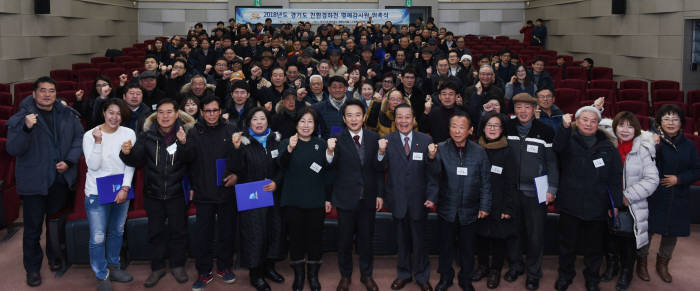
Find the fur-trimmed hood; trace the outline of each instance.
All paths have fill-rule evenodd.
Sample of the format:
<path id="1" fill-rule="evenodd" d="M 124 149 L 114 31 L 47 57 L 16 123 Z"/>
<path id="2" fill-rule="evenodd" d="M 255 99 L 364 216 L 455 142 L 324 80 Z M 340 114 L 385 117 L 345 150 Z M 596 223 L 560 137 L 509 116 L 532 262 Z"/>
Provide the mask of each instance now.
<path id="1" fill-rule="evenodd" d="M 181 90 L 180 88 L 180 93 L 182 94 L 186 94 L 191 93 L 191 85 L 192 85 L 191 81 L 182 86 Z M 207 82 L 205 91 L 206 93 L 206 90 L 211 90 L 212 93 L 214 93 L 216 89 L 216 86 L 212 84 L 208 84 Z"/>
<path id="2" fill-rule="evenodd" d="M 246 134 L 243 134 L 241 138 L 241 143 L 244 145 L 249 145 L 251 142 L 250 138 L 247 136 L 249 135 L 246 130 Z M 281 140 L 281 135 L 279 132 L 275 131 L 270 133 L 271 136 L 274 136 L 274 140 L 278 142 L 282 141 Z"/>
<path id="3" fill-rule="evenodd" d="M 389 98 L 387 97 L 388 98 L 384 98 L 381 103 L 380 111 L 388 116 L 392 120 L 394 120 L 394 113 L 389 107 Z M 403 98 L 404 102 L 410 106 L 411 104 L 410 99 L 404 96 Z"/>
<path id="4" fill-rule="evenodd" d="M 186 133 L 188 131 L 195 126 L 196 121 L 193 117 L 182 110 L 179 110 L 179 116 L 178 121 Z M 143 131 L 146 132 L 151 130 L 151 129 L 155 130 L 155 126 L 156 122 L 157 112 L 154 112 L 146 118 L 143 125 Z"/>

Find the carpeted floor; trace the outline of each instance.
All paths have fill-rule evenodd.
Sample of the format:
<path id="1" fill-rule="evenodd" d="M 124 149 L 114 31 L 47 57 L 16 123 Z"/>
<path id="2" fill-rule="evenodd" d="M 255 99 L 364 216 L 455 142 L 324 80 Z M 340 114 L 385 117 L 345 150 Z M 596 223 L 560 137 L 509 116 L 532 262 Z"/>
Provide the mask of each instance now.
<path id="1" fill-rule="evenodd" d="M 53 291 L 64 290 L 76 291 L 83 290 L 95 290 L 96 282 L 92 270 L 86 265 L 75 265 L 61 278 L 55 278 L 46 264 L 43 265 L 42 274 L 43 284 L 37 288 L 30 288 L 25 283 L 25 274 L 22 264 L 22 230 L 10 240 L 0 244 L 0 290 L 49 290 Z M 700 282 L 700 251 L 700 225 L 693 225 L 691 237 L 680 239 L 669 268 L 674 278 L 673 283 L 669 284 L 662 282 L 654 270 L 655 255 L 650 256 L 649 267 L 651 282 L 644 282 L 635 277 L 629 290 L 672 290 L 676 291 L 691 290 L 699 290 Z M 390 256 L 375 257 L 375 279 L 381 290 L 390 290 L 390 286 L 395 277 L 395 256 Z M 134 277 L 134 281 L 127 283 L 113 283 L 114 290 L 144 290 L 143 283 L 150 271 L 150 266 L 146 261 L 132 263 L 127 269 Z M 338 271 L 335 253 L 324 254 L 324 264 L 321 270 L 321 275 L 323 290 L 334 290 L 340 277 Z M 228 285 L 216 279 L 207 286 L 206 290 L 254 290 L 249 284 L 247 270 L 235 270 L 238 279 L 234 284 Z M 193 260 L 188 260 L 187 269 L 191 281 L 178 285 L 171 275 L 165 276 L 153 290 L 190 290 L 196 272 Z M 547 255 L 544 259 L 544 276 L 541 282 L 540 290 L 553 290 L 553 284 L 556 279 L 557 257 Z M 271 283 L 272 290 L 291 290 L 292 271 L 285 261 L 277 264 L 278 270 L 288 279 L 282 284 Z M 585 290 L 582 272 L 583 267 L 582 258 L 577 261 L 577 276 L 569 291 Z M 515 282 L 510 283 L 503 281 L 497 290 L 524 290 L 524 275 Z M 436 271 L 438 257 L 434 256 L 431 259 L 431 282 L 434 286 L 440 277 Z M 356 261 L 351 290 L 365 290 L 359 281 Z M 602 290 L 615 290 L 613 281 L 601 284 Z M 484 280 L 475 284 L 476 290 L 487 290 Z M 659 238 L 655 237 L 652 244 L 652 250 L 657 250 Z M 415 284 L 409 284 L 403 290 L 419 290 Z M 450 290 L 460 290 L 455 284 Z M 1 230 L 0 236 L 4 236 L 5 231 Z"/>

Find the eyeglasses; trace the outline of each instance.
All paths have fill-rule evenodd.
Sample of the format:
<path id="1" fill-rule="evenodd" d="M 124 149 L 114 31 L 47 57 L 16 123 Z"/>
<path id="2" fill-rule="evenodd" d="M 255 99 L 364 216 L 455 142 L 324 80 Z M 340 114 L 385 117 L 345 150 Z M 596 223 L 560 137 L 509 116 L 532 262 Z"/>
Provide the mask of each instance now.
<path id="1" fill-rule="evenodd" d="M 552 99 L 555 97 L 552 95 L 539 95 L 538 98 L 545 99 Z"/>
<path id="2" fill-rule="evenodd" d="M 219 112 L 221 110 L 219 109 L 215 109 L 213 110 L 201 110 L 206 114 L 215 114 Z"/>
<path id="3" fill-rule="evenodd" d="M 487 123 L 485 127 L 488 129 L 497 129 L 501 128 L 501 124 L 497 124 Z"/>
<path id="4" fill-rule="evenodd" d="M 671 124 L 680 123 L 681 120 L 678 118 L 662 118 L 661 121 L 662 123 Z"/>

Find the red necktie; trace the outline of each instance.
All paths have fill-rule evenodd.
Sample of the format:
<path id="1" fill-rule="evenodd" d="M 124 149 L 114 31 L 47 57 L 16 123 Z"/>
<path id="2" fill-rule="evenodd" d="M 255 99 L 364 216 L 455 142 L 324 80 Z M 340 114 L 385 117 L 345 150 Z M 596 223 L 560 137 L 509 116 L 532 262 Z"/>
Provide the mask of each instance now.
<path id="1" fill-rule="evenodd" d="M 410 153 L 409 138 L 410 137 L 405 137 L 404 140 L 405 141 L 404 144 L 404 150 L 407 157 Z"/>
<path id="2" fill-rule="evenodd" d="M 357 135 L 353 136 L 353 138 L 355 143 L 358 148 L 361 147 L 360 140 L 360 136 L 358 135 Z"/>

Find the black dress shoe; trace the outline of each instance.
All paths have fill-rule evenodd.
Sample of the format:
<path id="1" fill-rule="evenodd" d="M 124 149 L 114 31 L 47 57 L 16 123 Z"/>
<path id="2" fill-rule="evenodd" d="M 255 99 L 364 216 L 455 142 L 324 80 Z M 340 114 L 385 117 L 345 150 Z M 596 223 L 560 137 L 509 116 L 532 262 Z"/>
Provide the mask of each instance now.
<path id="1" fill-rule="evenodd" d="M 267 284 L 263 278 L 256 278 L 251 280 L 251 285 L 256 288 L 257 291 L 271 291 L 271 289 L 269 285 Z"/>
<path id="2" fill-rule="evenodd" d="M 420 288 L 421 291 L 433 291 L 433 290 L 429 282 L 423 283 L 418 283 L 417 281 L 417 284 Z"/>
<path id="3" fill-rule="evenodd" d="M 404 280 L 398 279 L 396 279 L 392 282 L 391 287 L 392 290 L 399 290 L 405 287 L 405 285 L 411 282 L 412 280 L 413 279 L 409 278 Z"/>
<path id="4" fill-rule="evenodd" d="M 586 290 L 589 291 L 600 291 L 600 288 L 598 283 L 592 283 L 586 282 Z"/>
<path id="5" fill-rule="evenodd" d="M 535 278 L 527 278 L 526 283 L 526 289 L 529 290 L 537 290 L 539 287 L 539 279 Z"/>
<path id="6" fill-rule="evenodd" d="M 504 279 L 509 282 L 513 282 L 516 281 L 519 276 L 523 274 L 523 271 L 516 271 L 512 269 L 511 269 L 504 275 Z"/>
<path id="7" fill-rule="evenodd" d="M 41 285 L 41 277 L 39 272 L 28 272 L 26 276 L 26 282 L 28 286 L 35 287 Z"/>
<path id="8" fill-rule="evenodd" d="M 53 260 L 50 260 L 49 263 L 50 270 L 53 272 L 55 272 L 61 269 L 62 265 L 61 260 L 57 259 Z"/>
<path id="9" fill-rule="evenodd" d="M 561 278 L 558 278 L 556 282 L 555 283 L 555 290 L 560 291 L 566 291 L 571 283 L 571 282 L 572 281 Z"/>
<path id="10" fill-rule="evenodd" d="M 273 262 L 266 262 L 265 264 L 265 268 L 264 277 L 276 283 L 280 283 L 284 282 L 284 277 L 275 270 L 275 263 Z"/>
<path id="11" fill-rule="evenodd" d="M 446 291 L 453 284 L 452 281 L 445 280 L 441 279 L 438 283 L 435 288 L 435 291 Z"/>
<path id="12" fill-rule="evenodd" d="M 471 279 L 473 282 L 477 282 L 481 280 L 482 278 L 486 277 L 488 273 L 488 269 L 486 266 L 480 265 L 473 271 Z"/>
<path id="13" fill-rule="evenodd" d="M 499 270 L 494 269 L 489 272 L 487 280 L 487 288 L 491 289 L 495 289 L 499 286 L 500 280 L 500 270 Z"/>

